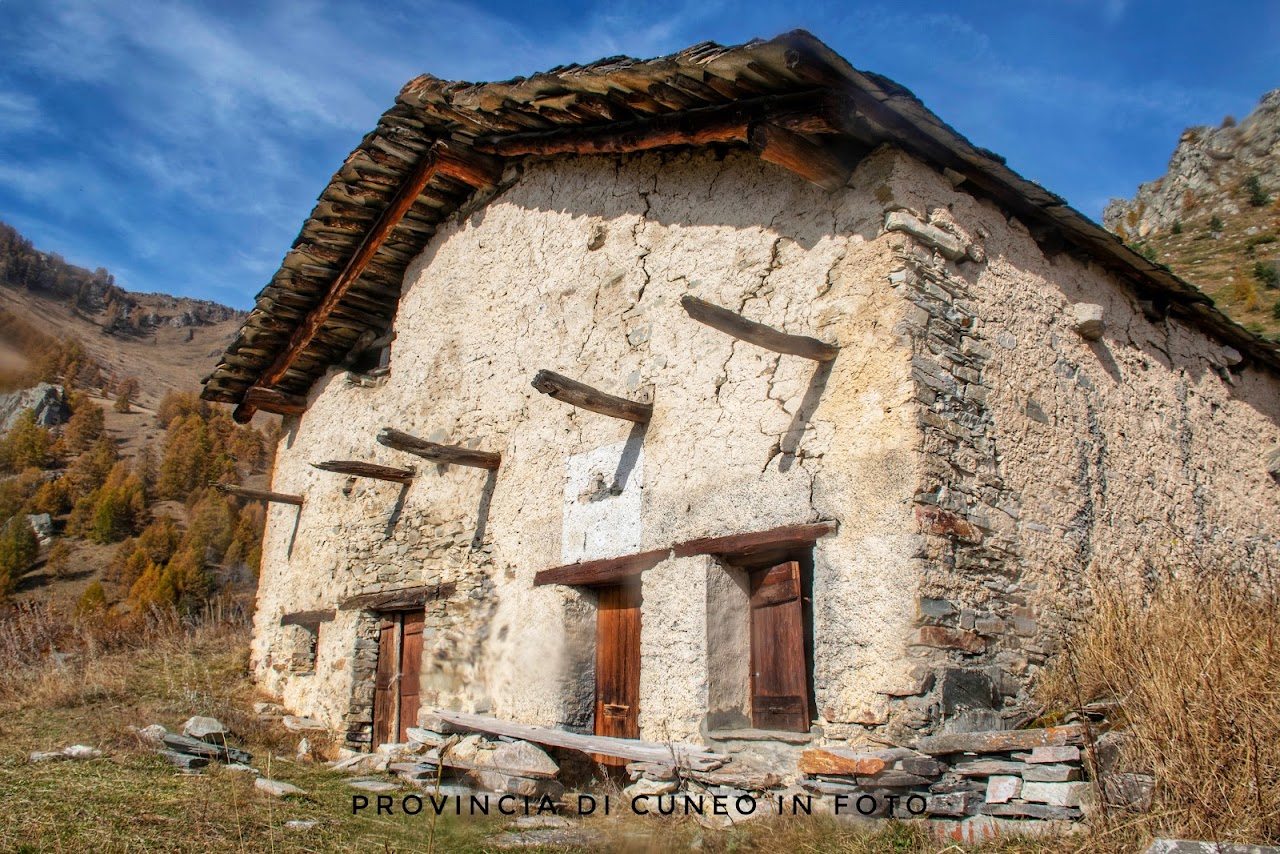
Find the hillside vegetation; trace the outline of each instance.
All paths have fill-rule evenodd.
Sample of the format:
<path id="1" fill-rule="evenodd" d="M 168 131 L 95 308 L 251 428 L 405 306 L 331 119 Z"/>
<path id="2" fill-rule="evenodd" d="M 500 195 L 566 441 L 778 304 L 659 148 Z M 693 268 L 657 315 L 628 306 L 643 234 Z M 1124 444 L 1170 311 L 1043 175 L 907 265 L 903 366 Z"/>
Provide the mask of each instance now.
<path id="1" fill-rule="evenodd" d="M 1104 213 L 1104 224 L 1149 259 L 1166 265 L 1176 274 L 1205 291 L 1232 318 L 1257 334 L 1280 338 L 1280 89 L 1267 94 L 1243 122 L 1228 116 L 1219 128 L 1193 127 L 1184 131 L 1164 176 L 1141 186 L 1132 200 L 1113 200 Z"/>

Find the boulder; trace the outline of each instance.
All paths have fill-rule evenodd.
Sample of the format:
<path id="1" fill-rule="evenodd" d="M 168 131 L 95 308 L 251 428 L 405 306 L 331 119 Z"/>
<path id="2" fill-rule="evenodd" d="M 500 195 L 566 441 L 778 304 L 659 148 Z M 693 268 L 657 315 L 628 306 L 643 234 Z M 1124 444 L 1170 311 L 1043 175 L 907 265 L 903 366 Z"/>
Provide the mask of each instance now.
<path id="1" fill-rule="evenodd" d="M 539 798 L 545 795 L 557 800 L 564 794 L 564 786 L 557 781 L 531 778 L 503 774 L 497 771 L 477 770 L 470 773 L 472 777 L 482 789 L 501 794 L 510 794 L 535 798 Z"/>
<path id="2" fill-rule="evenodd" d="M 624 789 L 625 796 L 630 799 L 640 796 L 653 796 L 669 794 L 676 791 L 678 785 L 673 781 L 654 781 L 643 777 Z"/>
<path id="3" fill-rule="evenodd" d="M 184 769 L 190 770 L 199 769 L 207 766 L 210 761 L 208 758 L 189 755 L 166 749 L 160 749 L 155 751 L 163 758 L 171 764 Z"/>
<path id="4" fill-rule="evenodd" d="M 440 734 L 428 729 L 417 727 L 410 727 L 405 730 L 411 742 L 432 746 L 438 746 L 444 742 L 445 738 Z"/>
<path id="5" fill-rule="evenodd" d="M 135 733 L 139 738 L 148 743 L 157 746 L 162 745 L 164 736 L 168 734 L 167 729 L 161 725 L 157 724 L 152 724 L 142 728 L 132 728 Z"/>
<path id="6" fill-rule="evenodd" d="M 80 760 L 94 759 L 101 758 L 103 754 L 100 750 L 86 745 L 78 744 L 67 747 L 62 751 L 64 755 L 71 759 Z"/>
<path id="7" fill-rule="evenodd" d="M 51 515 L 47 513 L 42 513 L 38 514 L 29 514 L 25 517 L 34 532 L 40 545 L 43 546 L 48 545 L 54 537 L 53 520 Z"/>
<path id="8" fill-rule="evenodd" d="M 523 777 L 546 778 L 554 778 L 559 772 L 559 765 L 540 748 L 528 742 L 523 741 L 503 742 L 492 751 L 487 751 L 486 764 L 496 770 Z"/>
<path id="9" fill-rule="evenodd" d="M 6 434 L 13 428 L 24 411 L 31 409 L 35 411 L 36 425 L 47 428 L 57 426 L 66 422 L 70 416 L 70 410 L 65 398 L 63 387 L 46 383 L 41 383 L 31 388 L 0 395 L 0 435 Z"/>

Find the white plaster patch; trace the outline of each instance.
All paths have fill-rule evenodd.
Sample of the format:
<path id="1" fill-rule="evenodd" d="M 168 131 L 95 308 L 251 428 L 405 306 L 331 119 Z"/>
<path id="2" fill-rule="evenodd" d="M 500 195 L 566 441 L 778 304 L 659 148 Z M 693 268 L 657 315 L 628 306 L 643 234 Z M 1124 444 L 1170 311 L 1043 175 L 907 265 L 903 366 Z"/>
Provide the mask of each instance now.
<path id="1" fill-rule="evenodd" d="M 629 440 L 567 457 L 563 508 L 562 561 L 566 563 L 629 554 L 640 550 L 642 537 L 641 500 L 643 485 L 643 436 L 638 433 Z"/>

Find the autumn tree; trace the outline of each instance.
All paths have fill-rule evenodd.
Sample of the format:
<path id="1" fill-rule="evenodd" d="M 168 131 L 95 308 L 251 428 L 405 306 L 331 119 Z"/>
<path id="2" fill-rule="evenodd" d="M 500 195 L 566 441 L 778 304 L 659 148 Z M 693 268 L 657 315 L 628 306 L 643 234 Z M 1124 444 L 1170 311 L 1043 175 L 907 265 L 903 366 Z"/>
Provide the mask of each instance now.
<path id="1" fill-rule="evenodd" d="M 24 516 L 17 516 L 10 519 L 0 531 L 0 601 L 6 598 L 13 592 L 20 577 L 30 566 L 37 556 L 39 547 L 35 532 Z"/>
<path id="2" fill-rule="evenodd" d="M 105 414 L 101 407 L 87 399 L 81 394 L 72 399 L 76 406 L 71 417 L 63 428 L 60 439 L 61 451 L 64 456 L 73 457 L 89 449 L 105 432 Z"/>
<path id="3" fill-rule="evenodd" d="M 52 463 L 51 447 L 53 443 L 49 430 L 38 425 L 34 409 L 27 409 L 20 414 L 14 426 L 0 443 L 0 471 L 18 472 L 29 467 L 44 468 Z"/>

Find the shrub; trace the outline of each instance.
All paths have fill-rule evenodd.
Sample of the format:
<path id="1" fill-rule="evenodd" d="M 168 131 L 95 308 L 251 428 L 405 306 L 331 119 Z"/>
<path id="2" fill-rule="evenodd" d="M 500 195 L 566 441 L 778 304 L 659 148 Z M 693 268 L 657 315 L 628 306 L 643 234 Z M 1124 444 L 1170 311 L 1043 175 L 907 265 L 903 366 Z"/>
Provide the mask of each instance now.
<path id="1" fill-rule="evenodd" d="M 1272 315 L 1274 319 L 1280 320 L 1280 299 L 1272 306 Z"/>
<path id="2" fill-rule="evenodd" d="M 105 610 L 107 603 L 105 591 L 101 581 L 94 580 L 79 598 L 75 611 L 80 615 L 87 615 Z"/>
<path id="3" fill-rule="evenodd" d="M 1155 774 L 1157 804 L 1151 814 L 1178 835 L 1219 840 L 1274 843 L 1280 839 L 1280 709 L 1274 681 L 1264 674 L 1280 673 L 1280 585 L 1255 559 L 1245 566 L 1192 567 L 1144 572 L 1142 589 L 1125 589 L 1112 577 L 1094 580 L 1092 614 L 1069 636 L 1059 660 L 1038 685 L 1039 698 L 1051 709 L 1071 708 L 1101 700 L 1122 704 L 1124 764 Z"/>
<path id="4" fill-rule="evenodd" d="M 1259 300 L 1259 293 L 1253 282 L 1244 277 L 1239 277 L 1232 283 L 1231 290 L 1232 298 L 1240 303 L 1245 311 L 1251 311 L 1257 308 Z"/>
<path id="5" fill-rule="evenodd" d="M 1215 233 L 1221 233 L 1225 228 L 1225 223 L 1219 215 L 1215 214 L 1210 219 L 1208 227 L 1210 232 Z"/>
<path id="6" fill-rule="evenodd" d="M 1266 289 L 1275 289 L 1280 288 L 1280 270 L 1277 270 L 1277 262 L 1266 262 L 1260 261 L 1254 264 L 1253 273 L 1254 278 Z"/>
<path id="7" fill-rule="evenodd" d="M 51 548 L 45 562 L 45 568 L 48 574 L 55 578 L 62 579 L 66 578 L 70 573 L 71 568 L 70 564 L 71 548 L 64 540 L 59 539 Z"/>
<path id="8" fill-rule="evenodd" d="M 1183 225 L 1181 220 L 1175 220 L 1172 225 L 1171 230 L 1174 235 L 1179 235 L 1183 233 Z"/>
<path id="9" fill-rule="evenodd" d="M 1263 189 L 1258 175 L 1254 174 L 1245 179 L 1243 186 L 1248 198 L 1249 204 L 1254 207 L 1263 207 L 1270 203 L 1270 197 Z"/>

